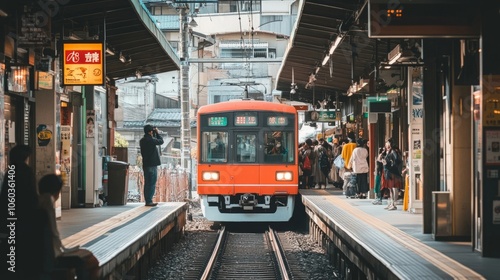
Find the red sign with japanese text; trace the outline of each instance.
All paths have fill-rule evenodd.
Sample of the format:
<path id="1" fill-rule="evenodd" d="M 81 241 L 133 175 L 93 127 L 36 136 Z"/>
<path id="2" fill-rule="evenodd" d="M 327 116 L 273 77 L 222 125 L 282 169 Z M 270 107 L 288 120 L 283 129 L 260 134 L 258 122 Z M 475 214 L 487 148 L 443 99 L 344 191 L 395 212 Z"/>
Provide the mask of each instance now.
<path id="1" fill-rule="evenodd" d="M 76 42 L 63 42 L 63 52 L 64 56 L 63 61 L 63 85 L 104 85 L 104 70 L 103 43 L 95 42 L 83 42 L 80 41 Z"/>

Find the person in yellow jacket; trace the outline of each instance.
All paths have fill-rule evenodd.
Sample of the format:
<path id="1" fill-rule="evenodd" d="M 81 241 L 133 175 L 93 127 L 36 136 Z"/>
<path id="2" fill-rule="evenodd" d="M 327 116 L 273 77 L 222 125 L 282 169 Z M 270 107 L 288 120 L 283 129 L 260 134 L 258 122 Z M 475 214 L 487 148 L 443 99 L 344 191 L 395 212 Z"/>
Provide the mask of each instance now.
<path id="1" fill-rule="evenodd" d="M 349 164 L 353 151 L 357 146 L 354 132 L 352 131 L 348 133 L 348 140 L 349 142 L 342 147 L 342 151 L 341 155 L 343 159 L 345 164 L 344 169 L 345 170 L 343 171 L 352 169 L 352 168 Z M 344 195 L 347 190 L 347 182 L 346 178 L 344 178 L 343 191 Z M 346 172 L 341 172 L 344 173 Z"/>

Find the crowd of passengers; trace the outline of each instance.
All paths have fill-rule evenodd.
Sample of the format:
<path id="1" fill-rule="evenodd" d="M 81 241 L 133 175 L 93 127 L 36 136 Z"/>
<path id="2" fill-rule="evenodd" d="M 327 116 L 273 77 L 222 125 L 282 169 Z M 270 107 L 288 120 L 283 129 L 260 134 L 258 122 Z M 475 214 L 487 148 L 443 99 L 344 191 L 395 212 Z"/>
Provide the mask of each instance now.
<path id="1" fill-rule="evenodd" d="M 314 139 L 309 138 L 299 144 L 299 188 L 308 189 L 313 188 L 324 189 L 331 185 L 336 188 L 341 188 L 345 196 L 352 198 L 367 199 L 370 186 L 368 173 L 370 164 L 369 155 L 370 143 L 362 138 L 357 138 L 352 130 L 347 136 L 347 140 L 335 137 Z M 388 198 L 387 210 L 397 210 L 396 202 L 404 190 L 405 175 L 407 170 L 401 151 L 395 145 L 392 139 L 388 139 L 383 147 L 377 148 L 378 152 L 375 161 L 375 174 L 374 187 L 375 199 L 372 203 L 377 205 L 381 204 L 384 197 Z"/>

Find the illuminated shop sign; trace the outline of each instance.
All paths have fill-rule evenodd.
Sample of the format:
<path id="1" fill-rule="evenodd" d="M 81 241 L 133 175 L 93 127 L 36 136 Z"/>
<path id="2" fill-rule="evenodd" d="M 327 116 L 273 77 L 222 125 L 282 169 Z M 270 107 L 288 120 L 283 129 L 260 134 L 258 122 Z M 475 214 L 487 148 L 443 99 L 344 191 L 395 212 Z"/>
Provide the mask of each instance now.
<path id="1" fill-rule="evenodd" d="M 76 42 L 63 42 L 63 85 L 104 85 L 104 70 L 103 43 L 97 42 L 83 42 L 80 41 Z"/>

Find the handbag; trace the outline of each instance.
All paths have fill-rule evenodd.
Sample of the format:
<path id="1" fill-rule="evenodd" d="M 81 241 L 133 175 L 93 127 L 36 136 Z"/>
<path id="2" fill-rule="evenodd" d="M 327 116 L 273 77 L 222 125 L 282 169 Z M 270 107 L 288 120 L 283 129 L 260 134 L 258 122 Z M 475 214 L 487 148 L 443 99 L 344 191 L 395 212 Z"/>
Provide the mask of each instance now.
<path id="1" fill-rule="evenodd" d="M 345 165 L 344 159 L 343 159 L 341 155 L 340 155 L 336 157 L 334 161 L 334 165 L 339 169 L 343 169 Z"/>

